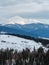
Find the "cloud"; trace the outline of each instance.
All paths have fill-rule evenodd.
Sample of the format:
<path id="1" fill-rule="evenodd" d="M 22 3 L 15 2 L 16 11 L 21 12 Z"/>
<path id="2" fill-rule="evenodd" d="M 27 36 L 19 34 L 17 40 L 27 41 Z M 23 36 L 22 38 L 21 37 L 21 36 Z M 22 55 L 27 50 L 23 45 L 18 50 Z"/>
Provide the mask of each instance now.
<path id="1" fill-rule="evenodd" d="M 9 19 L 3 19 L 5 18 L 1 19 L 0 20 L 1 22 L 0 23 L 3 24 L 23 24 L 21 25 L 33 23 L 38 23 L 49 24 L 49 19 L 41 19 L 29 18 L 23 18 L 19 16 L 14 16 L 16 17 L 13 17 Z"/>
<path id="2" fill-rule="evenodd" d="M 9 20 L 4 18 L 0 18 L 0 24 L 6 24 L 10 21 Z"/>
<path id="3" fill-rule="evenodd" d="M 22 17 L 23 19 L 23 17 L 26 18 L 41 19 L 49 19 L 49 0 L 0 0 L 0 19 L 7 19 L 5 20 L 9 19 L 8 20 L 12 18 L 16 16 Z M 12 20 L 13 20 L 14 19 L 12 19 Z"/>
<path id="4" fill-rule="evenodd" d="M 20 4 L 25 3 L 35 2 L 40 4 L 43 3 L 48 4 L 49 2 L 49 0 L 0 0 L 0 4 L 1 6 L 5 5 L 9 6 L 8 5 L 18 4 L 22 3 Z"/>
<path id="5" fill-rule="evenodd" d="M 8 6 L 18 4 L 28 3 L 32 3 L 43 4 L 47 4 L 45 5 L 49 4 L 49 0 L 0 0 L 0 6 Z"/>
<path id="6" fill-rule="evenodd" d="M 41 11 L 47 11 L 48 10 L 49 12 L 49 5 L 41 4 L 36 3 L 32 2 L 34 3 L 29 3 L 17 4 L 9 6 L 1 7 L 0 6 L 0 10 L 5 12 L 5 11 L 9 13 L 13 12 L 12 13 L 14 12 L 16 13 L 27 12 L 33 12 L 33 13 Z"/>
<path id="7" fill-rule="evenodd" d="M 16 24 L 14 23 L 19 24 L 27 24 L 34 23 L 38 23 L 49 24 L 49 19 L 42 19 L 30 18 L 23 18 L 18 16 L 14 16 L 16 17 L 11 17 L 13 18 L 9 19 L 9 24 Z"/>
<path id="8" fill-rule="evenodd" d="M 12 17 L 13 15 L 16 16 L 21 14 L 24 14 L 24 13 L 26 14 L 26 13 L 28 13 L 27 15 L 29 15 L 29 13 L 34 14 L 34 15 L 38 16 L 39 14 L 41 15 L 40 13 L 44 14 L 47 13 L 47 11 L 49 11 L 49 5 L 37 4 L 37 3 L 24 3 L 24 4 L 17 4 L 17 5 L 5 6 L 5 7 L 0 7 L 0 15 L 1 15 L 1 17 L 10 17 L 10 16 Z M 46 17 L 42 15 L 43 17 Z M 44 13 L 44 12 L 46 12 Z M 48 12 L 49 13 L 49 12 Z"/>
<path id="9" fill-rule="evenodd" d="M 21 17 L 17 16 L 14 17 L 13 16 L 10 20 L 9 18 L 9 24 L 17 24 L 15 23 L 20 24 L 25 24 L 25 19 Z"/>

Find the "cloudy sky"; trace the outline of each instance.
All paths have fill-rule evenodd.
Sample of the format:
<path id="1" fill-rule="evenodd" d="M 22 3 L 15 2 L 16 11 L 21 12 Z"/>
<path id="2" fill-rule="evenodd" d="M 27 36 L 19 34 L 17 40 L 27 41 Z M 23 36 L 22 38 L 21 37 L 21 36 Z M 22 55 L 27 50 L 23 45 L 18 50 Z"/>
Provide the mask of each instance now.
<path id="1" fill-rule="evenodd" d="M 33 23 L 38 23 L 36 22 L 40 23 L 44 23 L 49 24 L 49 0 L 0 0 L 0 24 L 12 24 L 16 23 L 20 24 Z"/>

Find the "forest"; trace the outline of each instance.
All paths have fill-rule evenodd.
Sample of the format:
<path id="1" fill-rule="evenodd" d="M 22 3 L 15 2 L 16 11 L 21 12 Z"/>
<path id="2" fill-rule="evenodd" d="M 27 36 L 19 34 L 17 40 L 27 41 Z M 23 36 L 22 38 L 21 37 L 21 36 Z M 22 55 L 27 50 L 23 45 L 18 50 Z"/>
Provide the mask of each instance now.
<path id="1" fill-rule="evenodd" d="M 49 51 L 48 49 L 45 53 L 44 51 L 45 50 L 41 47 L 36 50 L 34 46 L 34 50 L 31 52 L 28 48 L 24 49 L 22 50 L 24 51 L 19 52 L 21 51 L 17 52 L 19 51 L 13 49 L 9 49 L 7 48 L 6 50 L 0 49 L 0 65 L 49 65 Z"/>

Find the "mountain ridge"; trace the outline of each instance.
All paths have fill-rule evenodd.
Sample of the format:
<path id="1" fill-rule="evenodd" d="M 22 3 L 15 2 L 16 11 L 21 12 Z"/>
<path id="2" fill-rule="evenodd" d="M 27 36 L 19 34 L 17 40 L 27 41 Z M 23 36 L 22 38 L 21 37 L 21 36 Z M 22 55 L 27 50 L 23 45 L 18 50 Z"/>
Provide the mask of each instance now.
<path id="1" fill-rule="evenodd" d="M 36 38 L 41 37 L 49 38 L 49 25 L 45 24 L 37 23 L 33 23 L 31 24 L 27 24 L 23 25 L 17 24 L 12 24 L 0 25 L 0 33 L 1 31 L 5 32 L 17 34 L 20 34 L 33 37 L 38 37 Z"/>

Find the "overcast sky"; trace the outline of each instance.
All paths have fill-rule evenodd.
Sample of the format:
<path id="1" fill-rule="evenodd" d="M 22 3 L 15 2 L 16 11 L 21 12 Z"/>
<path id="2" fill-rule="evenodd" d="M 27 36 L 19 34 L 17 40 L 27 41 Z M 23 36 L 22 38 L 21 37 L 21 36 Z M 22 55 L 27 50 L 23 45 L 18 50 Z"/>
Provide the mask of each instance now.
<path id="1" fill-rule="evenodd" d="M 49 0 L 0 0 L 0 23 L 4 24 L 2 23 L 9 23 L 7 24 L 14 23 L 12 24 L 17 23 L 23 24 L 28 23 L 35 23 L 33 22 L 37 23 L 37 22 L 41 23 L 39 22 L 49 24 Z"/>

